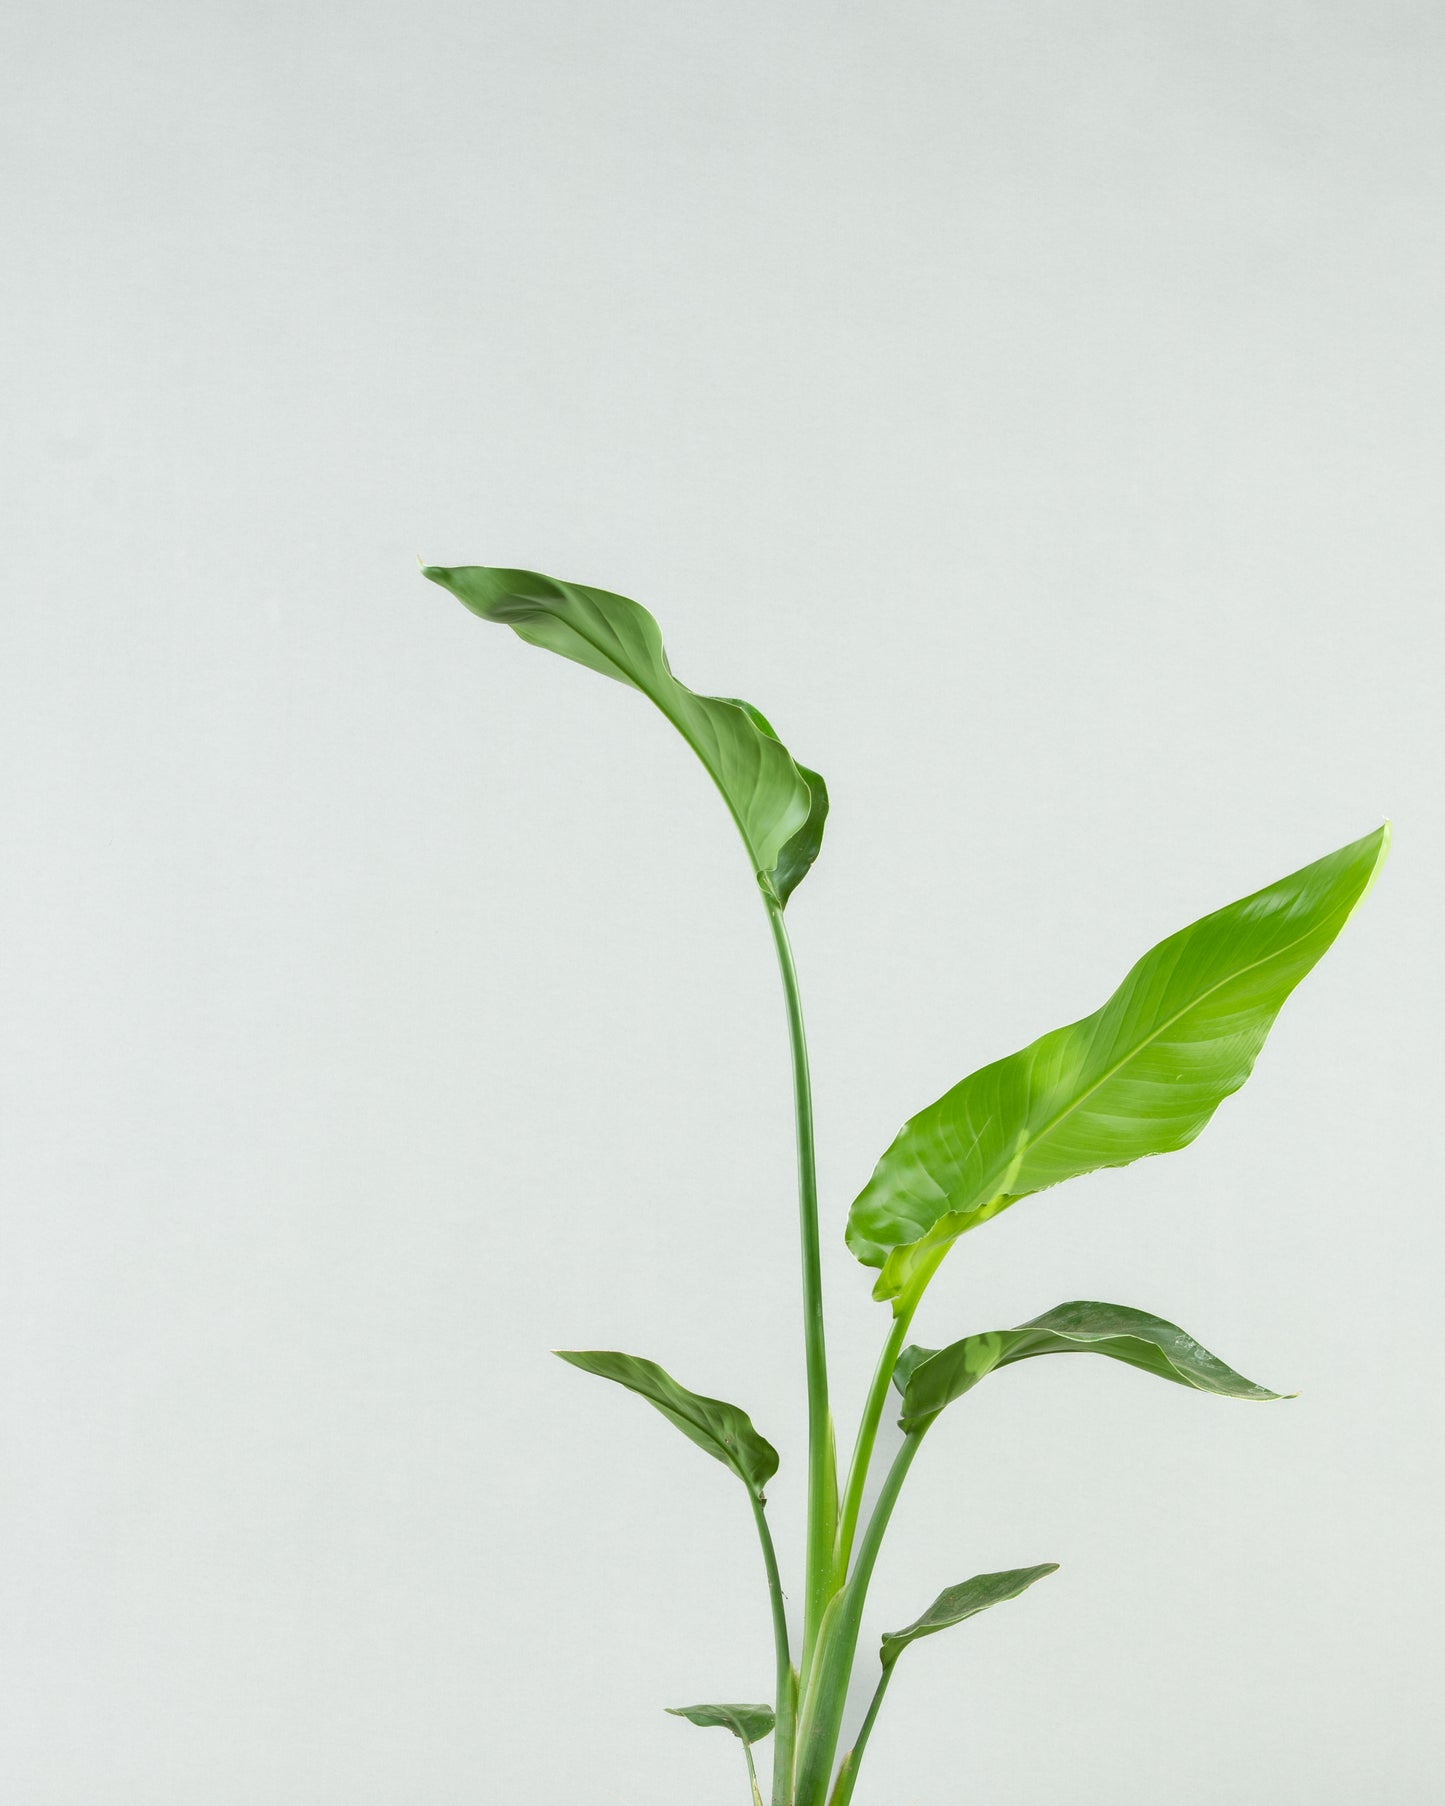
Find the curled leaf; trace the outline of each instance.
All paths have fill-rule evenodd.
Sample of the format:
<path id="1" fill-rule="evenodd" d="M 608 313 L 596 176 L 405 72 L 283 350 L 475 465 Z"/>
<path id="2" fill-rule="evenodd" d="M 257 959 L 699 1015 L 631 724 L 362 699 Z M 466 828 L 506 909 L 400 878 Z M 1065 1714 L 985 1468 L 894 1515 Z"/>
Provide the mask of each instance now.
<path id="1" fill-rule="evenodd" d="M 612 1351 L 556 1351 L 557 1357 L 580 1369 L 615 1382 L 642 1396 L 687 1437 L 737 1474 L 761 1503 L 764 1487 L 778 1469 L 779 1457 L 773 1446 L 757 1433 L 747 1413 L 734 1405 L 689 1391 L 651 1360 Z"/>
<path id="2" fill-rule="evenodd" d="M 764 892 L 782 907 L 818 855 L 828 804 L 823 780 L 794 761 L 765 717 L 747 702 L 695 693 L 672 675 L 656 620 L 636 602 L 604 590 L 558 581 L 533 572 L 496 567 L 428 567 L 422 574 L 451 592 L 476 616 L 512 627 L 519 637 L 643 692 L 682 734 L 712 778 L 734 818 Z"/>

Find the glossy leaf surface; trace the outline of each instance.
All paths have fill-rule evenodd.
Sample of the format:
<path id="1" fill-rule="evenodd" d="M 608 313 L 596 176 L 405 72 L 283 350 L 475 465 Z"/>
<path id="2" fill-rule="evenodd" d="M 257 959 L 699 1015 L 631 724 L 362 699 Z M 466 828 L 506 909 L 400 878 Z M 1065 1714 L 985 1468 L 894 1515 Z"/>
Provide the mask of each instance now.
<path id="1" fill-rule="evenodd" d="M 1080 1174 L 1181 1148 L 1197 1137 L 1223 1099 L 1244 1083 L 1283 1001 L 1331 945 L 1371 882 L 1387 849 L 1387 826 L 1195 923 L 1157 945 L 1138 962 L 1102 1009 L 969 1076 L 903 1127 L 851 1209 L 847 1242 L 859 1261 L 882 1268 L 874 1296 L 892 1298 L 925 1273 L 954 1239 L 1023 1197 Z"/>
<path id="2" fill-rule="evenodd" d="M 770 1706 L 758 1704 L 706 1704 L 679 1708 L 665 1708 L 672 1715 L 679 1716 L 702 1728 L 726 1728 L 748 1745 L 764 1740 L 774 1728 L 774 1711 Z"/>
<path id="3" fill-rule="evenodd" d="M 909 1432 L 925 1428 L 939 1412 L 998 1368 L 1037 1356 L 1064 1353 L 1092 1353 L 1106 1356 L 1192 1389 L 1230 1398 L 1272 1400 L 1286 1396 L 1267 1390 L 1242 1377 L 1176 1325 L 1128 1306 L 1073 1300 L 1017 1328 L 968 1336 L 938 1352 L 913 1346 L 901 1354 L 894 1377 L 903 1401 L 902 1427 Z"/>
<path id="4" fill-rule="evenodd" d="M 944 1591 L 924 1613 L 904 1629 L 883 1634 L 879 1658 L 885 1668 L 890 1667 L 909 1643 L 959 1623 L 994 1605 L 1016 1598 L 1039 1580 L 1058 1571 L 1058 1563 L 1050 1563 L 1022 1569 L 983 1574 Z"/>
<path id="5" fill-rule="evenodd" d="M 827 792 L 820 778 L 794 761 L 766 719 L 747 702 L 695 694 L 672 675 L 656 620 L 636 602 L 608 591 L 557 581 L 533 572 L 491 567 L 426 567 L 423 574 L 449 591 L 477 616 L 509 626 L 523 639 L 643 692 L 678 729 L 714 780 L 736 821 L 763 889 L 783 905 L 818 855 L 827 809 Z"/>
<path id="6" fill-rule="evenodd" d="M 738 1475 L 757 1499 L 763 1500 L 763 1489 L 776 1471 L 780 1460 L 775 1449 L 756 1431 L 747 1413 L 735 1406 L 693 1392 L 677 1383 L 663 1368 L 646 1359 L 612 1351 L 557 1351 L 558 1357 L 581 1370 L 615 1382 L 642 1396 L 691 1440 Z"/>

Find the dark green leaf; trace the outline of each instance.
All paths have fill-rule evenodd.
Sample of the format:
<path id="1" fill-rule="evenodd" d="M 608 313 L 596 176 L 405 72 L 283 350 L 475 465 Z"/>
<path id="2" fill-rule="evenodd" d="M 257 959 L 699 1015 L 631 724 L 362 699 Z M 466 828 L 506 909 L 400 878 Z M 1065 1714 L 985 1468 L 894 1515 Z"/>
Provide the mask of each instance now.
<path id="1" fill-rule="evenodd" d="M 997 1604 L 1017 1597 L 1040 1579 L 1058 1571 L 1057 1562 L 1022 1569 L 983 1574 L 944 1591 L 920 1617 L 904 1629 L 883 1635 L 879 1656 L 885 1668 L 891 1667 L 906 1646 L 917 1639 L 934 1634 Z"/>
<path id="2" fill-rule="evenodd" d="M 703 1728 L 727 1728 L 748 1745 L 764 1740 L 774 1727 L 774 1711 L 770 1706 L 755 1704 L 716 1704 L 664 1709 L 672 1715 L 680 1716 Z"/>
<path id="3" fill-rule="evenodd" d="M 1249 1382 L 1172 1323 L 1126 1306 L 1073 1300 L 1017 1328 L 968 1336 L 939 1352 L 911 1346 L 899 1358 L 894 1377 L 903 1399 L 902 1429 L 910 1432 L 924 1429 L 941 1410 L 998 1368 L 1042 1354 L 1089 1353 L 1104 1355 L 1195 1390 L 1232 1398 L 1270 1400 L 1286 1397 Z"/>
<path id="4" fill-rule="evenodd" d="M 1388 845 L 1388 825 L 1292 875 L 1193 924 L 1147 952 L 1102 1009 L 969 1076 L 904 1126 L 851 1209 L 847 1242 L 859 1261 L 882 1268 L 874 1296 L 892 1298 L 926 1275 L 954 1239 L 1023 1197 L 1077 1175 L 1184 1147 L 1198 1135 L 1223 1099 L 1244 1083 L 1283 1001 L 1326 951 L 1370 885 Z"/>
<path id="5" fill-rule="evenodd" d="M 533 572 L 489 567 L 425 567 L 423 575 L 447 589 L 479 617 L 508 625 L 523 639 L 642 691 L 678 729 L 714 780 L 738 825 L 761 885 L 783 905 L 818 855 L 827 809 L 827 792 L 819 777 L 795 763 L 765 718 L 747 702 L 696 694 L 672 676 L 656 620 L 636 602 L 603 590 L 557 581 Z"/>
<path id="6" fill-rule="evenodd" d="M 558 1357 L 584 1371 L 613 1381 L 642 1396 L 691 1440 L 735 1472 L 761 1502 L 764 1487 L 776 1471 L 780 1460 L 774 1448 L 756 1432 L 747 1413 L 732 1405 L 697 1394 L 680 1385 L 658 1365 L 646 1359 L 612 1351 L 557 1351 Z"/>

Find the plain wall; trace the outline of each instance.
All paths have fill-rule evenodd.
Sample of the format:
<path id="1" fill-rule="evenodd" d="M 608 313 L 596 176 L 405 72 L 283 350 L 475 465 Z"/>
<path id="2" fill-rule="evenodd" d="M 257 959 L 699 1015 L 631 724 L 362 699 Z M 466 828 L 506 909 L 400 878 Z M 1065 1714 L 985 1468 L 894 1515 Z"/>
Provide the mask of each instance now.
<path id="1" fill-rule="evenodd" d="M 1023 1203 L 954 1252 L 916 1328 L 931 1343 L 1091 1296 L 1153 1309 L 1296 1402 L 1248 1407 L 1188 1394 L 1104 1362 L 1036 1362 L 989 1382 L 929 1438 L 879 1571 L 864 1647 L 971 1572 L 1056 1559 L 1063 1571 L 1020 1601 L 907 1653 L 855 1805 L 1428 1806 L 1441 1774 L 1439 1223 L 1445 17 L 1437 4 L 604 2 L 11 4 L 4 25 L 3 948 L 0 952 L 0 1796 L 11 1806 L 725 1806 L 746 1796 L 736 1748 L 661 1714 L 691 1699 L 769 1697 L 771 1652 L 760 1564 L 742 1490 L 640 1403 L 550 1360 L 549 1346 L 630 1348 L 746 1408 L 785 1454 L 772 1503 L 789 1572 L 799 1561 L 803 1422 L 784 1020 L 750 872 L 705 776 L 642 700 L 467 617 L 414 561 L 517 563 L 635 595 L 659 615 L 683 680 L 757 703 L 835 798 L 824 854 L 790 910 L 815 1052 L 836 1406 L 849 1431 L 886 1323 L 840 1239 L 846 1206 L 903 1118 L 973 1068 L 1094 1007 L 1154 939 L 1394 817 L 1395 854 L 1366 908 L 1286 1010 L 1252 1080 L 1192 1149 Z"/>

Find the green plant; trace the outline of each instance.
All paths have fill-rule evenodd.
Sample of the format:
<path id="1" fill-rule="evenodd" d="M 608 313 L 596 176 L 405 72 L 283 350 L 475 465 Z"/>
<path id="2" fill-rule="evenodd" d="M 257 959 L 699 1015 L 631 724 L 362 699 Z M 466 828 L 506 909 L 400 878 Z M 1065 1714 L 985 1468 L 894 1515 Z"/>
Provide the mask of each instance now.
<path id="1" fill-rule="evenodd" d="M 507 568 L 428 568 L 424 572 L 482 618 L 508 625 L 522 638 L 642 691 L 681 732 L 714 780 L 742 835 L 772 932 L 788 1011 L 796 1130 L 808 1423 L 806 1574 L 796 1662 L 763 1495 L 779 1458 L 740 1408 L 690 1392 L 651 1361 L 615 1352 L 563 1352 L 563 1360 L 635 1391 L 744 1482 L 760 1538 L 770 1593 L 775 1650 L 774 1704 L 674 1708 L 694 1723 L 727 1728 L 742 1741 L 753 1798 L 762 1805 L 750 1746 L 773 1731 L 772 1806 L 847 1806 L 883 1695 L 906 1645 L 1022 1593 L 1056 1564 L 979 1576 L 946 1590 L 912 1625 L 882 1637 L 878 1686 L 855 1743 L 838 1761 L 842 1717 L 873 1568 L 900 1489 L 930 1427 L 943 1410 L 998 1368 L 1039 1355 L 1097 1353 L 1202 1392 L 1257 1401 L 1281 1397 L 1245 1379 L 1174 1325 L 1135 1309 L 1093 1302 L 1068 1302 L 1018 1327 L 968 1335 L 937 1351 L 904 1344 L 927 1285 L 955 1240 L 1025 1197 L 1071 1177 L 1185 1147 L 1247 1077 L 1282 1002 L 1328 948 L 1376 876 L 1388 844 L 1388 825 L 1176 933 L 1143 955 L 1101 1009 L 970 1075 L 904 1125 L 850 1209 L 846 1242 L 859 1261 L 878 1272 L 873 1296 L 890 1307 L 890 1326 L 839 1489 L 825 1344 L 811 1094 L 801 1001 L 783 910 L 819 852 L 829 802 L 822 778 L 793 760 L 763 716 L 747 702 L 696 695 L 672 677 L 655 620 L 632 600 Z M 860 1513 L 889 1389 L 900 1394 L 902 1440 L 866 1522 Z"/>

